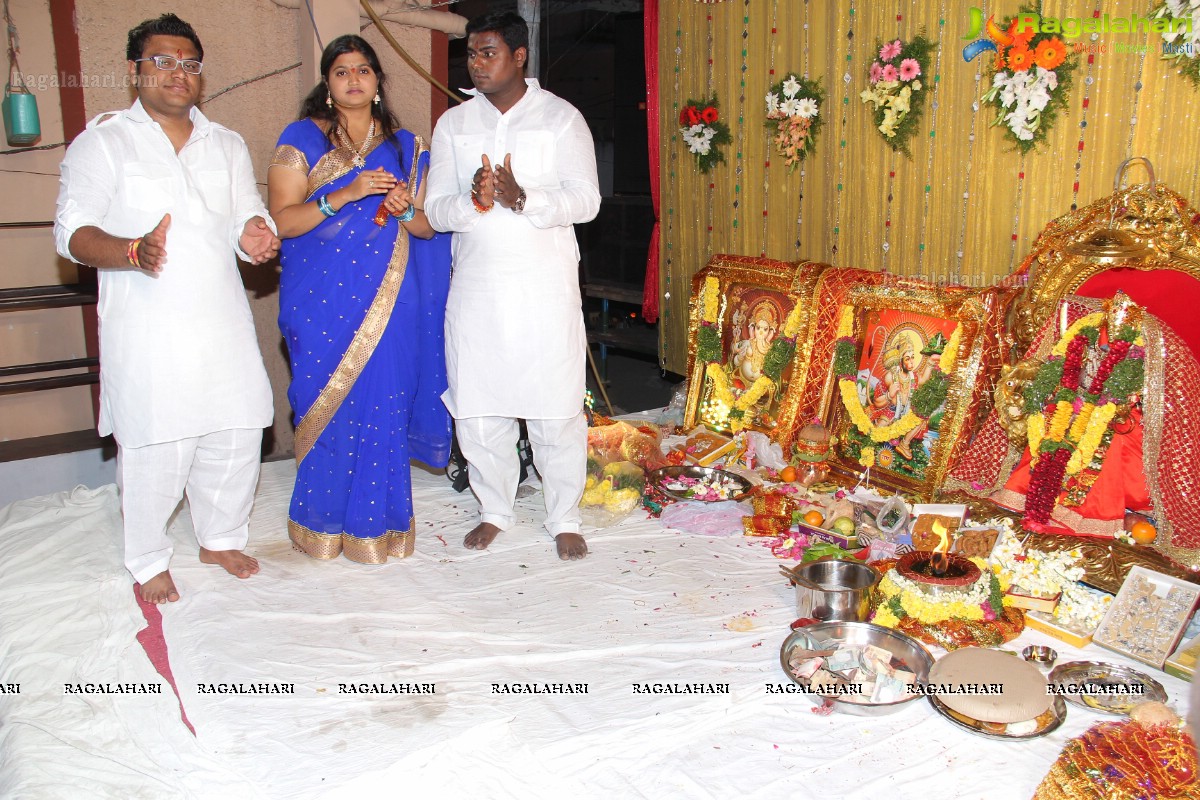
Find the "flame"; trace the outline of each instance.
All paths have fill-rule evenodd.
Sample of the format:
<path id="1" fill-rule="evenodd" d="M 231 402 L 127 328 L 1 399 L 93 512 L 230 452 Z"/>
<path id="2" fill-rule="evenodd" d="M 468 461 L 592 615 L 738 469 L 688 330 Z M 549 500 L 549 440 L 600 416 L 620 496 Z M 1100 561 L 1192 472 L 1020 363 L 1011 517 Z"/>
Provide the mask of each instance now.
<path id="1" fill-rule="evenodd" d="M 950 543 L 946 526 L 941 523 L 940 519 L 935 519 L 932 524 L 932 532 L 939 537 L 939 544 L 934 548 L 934 552 L 943 554 L 949 551 Z"/>
<path id="2" fill-rule="evenodd" d="M 950 544 L 947 528 L 939 519 L 935 519 L 931 528 L 932 532 L 939 537 L 939 543 L 935 548 L 929 562 L 930 568 L 934 575 L 941 577 L 946 574 L 949 564 L 948 552 Z"/>

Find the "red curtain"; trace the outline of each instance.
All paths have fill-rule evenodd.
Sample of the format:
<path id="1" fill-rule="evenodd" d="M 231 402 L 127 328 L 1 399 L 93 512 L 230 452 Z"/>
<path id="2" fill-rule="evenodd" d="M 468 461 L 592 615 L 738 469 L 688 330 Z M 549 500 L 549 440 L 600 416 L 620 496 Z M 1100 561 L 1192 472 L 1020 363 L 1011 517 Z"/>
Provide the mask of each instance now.
<path id="1" fill-rule="evenodd" d="M 642 316 L 651 324 L 657 321 L 659 314 L 659 224 L 660 202 L 659 170 L 660 166 L 658 54 L 659 50 L 659 0 L 646 0 L 644 7 L 644 52 L 646 83 L 646 104 L 650 182 L 653 210 L 655 218 L 647 257 L 643 296 Z"/>

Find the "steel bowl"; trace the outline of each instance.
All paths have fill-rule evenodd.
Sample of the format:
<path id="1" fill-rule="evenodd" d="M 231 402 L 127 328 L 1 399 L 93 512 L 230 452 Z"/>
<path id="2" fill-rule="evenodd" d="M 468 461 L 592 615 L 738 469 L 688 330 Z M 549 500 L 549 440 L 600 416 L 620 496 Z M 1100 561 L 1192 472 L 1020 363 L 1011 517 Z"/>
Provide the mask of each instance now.
<path id="1" fill-rule="evenodd" d="M 688 496 L 681 491 L 667 488 L 666 484 L 675 478 L 686 477 L 697 480 L 710 480 L 719 479 L 736 487 L 736 494 L 724 499 L 736 501 L 745 500 L 753 486 L 751 481 L 735 473 L 716 468 L 687 465 L 663 467 L 652 471 L 647 476 L 652 485 L 656 487 L 666 495 L 676 500 L 688 500 L 700 502 L 716 502 Z"/>
<path id="2" fill-rule="evenodd" d="M 793 567 L 790 573 L 806 582 L 796 582 L 797 613 L 800 618 L 811 618 L 822 622 L 837 621 L 865 621 L 869 615 L 874 592 L 881 576 L 873 567 L 861 562 L 844 559 L 824 559 Z"/>
<path id="3" fill-rule="evenodd" d="M 916 676 L 915 680 L 920 684 L 925 684 L 934 660 L 928 650 L 918 641 L 898 631 L 871 623 L 859 622 L 823 622 L 797 629 L 788 636 L 781 647 L 780 658 L 782 669 L 793 682 L 804 688 L 808 688 L 808 681 L 794 676 L 789 665 L 791 651 L 798 647 L 815 650 L 813 636 L 833 646 L 839 644 L 862 645 L 871 644 L 887 650 Z M 888 703 L 855 703 L 836 697 L 804 692 L 815 705 L 830 705 L 839 712 L 859 716 L 882 716 L 900 711 L 908 704 L 922 697 L 921 693 L 915 692 L 906 698 Z"/>

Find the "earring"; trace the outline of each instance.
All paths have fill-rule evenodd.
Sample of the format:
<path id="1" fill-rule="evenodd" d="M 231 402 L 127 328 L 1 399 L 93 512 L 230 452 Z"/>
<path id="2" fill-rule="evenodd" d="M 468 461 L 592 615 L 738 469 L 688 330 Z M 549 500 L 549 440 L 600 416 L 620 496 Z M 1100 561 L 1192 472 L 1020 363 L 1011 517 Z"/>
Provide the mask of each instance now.
<path id="1" fill-rule="evenodd" d="M 381 103 L 381 99 L 379 93 L 377 92 L 374 98 L 374 102 L 375 104 L 379 104 Z"/>

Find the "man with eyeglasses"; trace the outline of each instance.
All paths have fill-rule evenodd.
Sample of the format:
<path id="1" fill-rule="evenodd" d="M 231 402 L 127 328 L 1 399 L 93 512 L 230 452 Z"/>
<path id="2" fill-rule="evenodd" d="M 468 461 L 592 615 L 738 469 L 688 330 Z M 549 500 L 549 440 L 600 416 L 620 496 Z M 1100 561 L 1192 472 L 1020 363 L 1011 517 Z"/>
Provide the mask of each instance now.
<path id="1" fill-rule="evenodd" d="M 118 444 L 117 475 L 125 529 L 125 562 L 145 602 L 164 603 L 180 599 L 168 568 L 173 549 L 165 527 L 184 493 L 188 499 L 202 562 L 218 565 L 242 579 L 259 571 L 258 562 L 242 552 L 248 537 L 248 521 L 259 470 L 262 429 L 273 421 L 272 396 L 235 255 L 259 265 L 276 256 L 280 243 L 257 189 L 248 150 L 239 135 L 207 119 L 195 106 L 201 91 L 203 48 L 192 27 L 171 13 L 139 24 L 128 35 L 128 69 L 139 96 L 130 109 L 96 117 L 72 143 L 62 164 L 55 228 L 56 247 L 62 256 L 98 269 L 101 367 L 100 434 L 113 434 Z"/>

